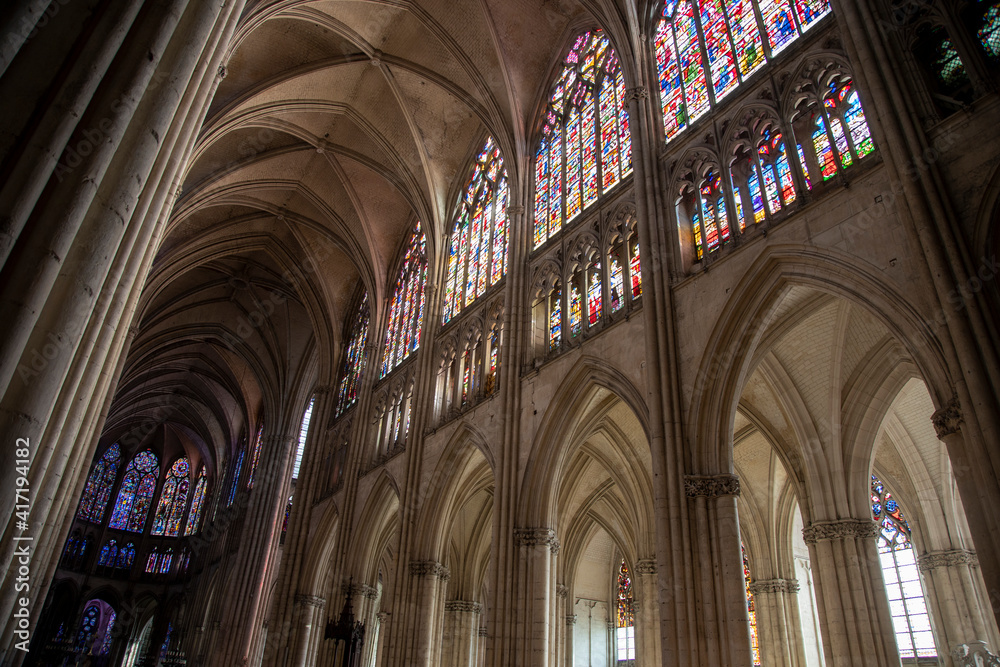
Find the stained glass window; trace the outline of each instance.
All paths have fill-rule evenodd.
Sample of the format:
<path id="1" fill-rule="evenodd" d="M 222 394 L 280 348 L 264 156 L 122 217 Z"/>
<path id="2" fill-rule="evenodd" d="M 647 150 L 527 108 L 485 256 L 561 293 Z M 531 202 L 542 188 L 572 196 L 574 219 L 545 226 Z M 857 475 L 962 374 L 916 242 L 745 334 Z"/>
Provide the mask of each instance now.
<path id="1" fill-rule="evenodd" d="M 561 303 L 562 297 L 560 289 L 556 288 L 549 297 L 549 321 L 548 325 L 549 333 L 549 350 L 557 349 L 561 342 L 562 320 L 562 308 Z"/>
<path id="2" fill-rule="evenodd" d="M 146 573 L 155 573 L 158 568 L 159 559 L 160 555 L 157 549 L 154 548 L 150 553 L 147 559 L 145 570 Z"/>
<path id="3" fill-rule="evenodd" d="M 236 458 L 231 481 L 230 484 L 231 484 L 227 500 L 227 507 L 231 506 L 235 500 L 235 496 L 237 491 L 244 458 L 244 452 L 241 448 Z"/>
<path id="4" fill-rule="evenodd" d="M 169 650 L 171 641 L 171 637 L 173 628 L 172 623 L 168 623 L 168 628 L 163 643 L 161 644 L 159 656 L 161 662 L 165 659 Z"/>
<path id="5" fill-rule="evenodd" d="M 119 569 L 130 569 L 134 561 L 136 552 L 134 544 L 130 542 L 121 548 L 115 561 L 115 567 Z"/>
<path id="6" fill-rule="evenodd" d="M 812 119 L 812 144 L 819 165 L 820 173 L 824 181 L 833 177 L 839 168 L 846 168 L 873 152 L 874 145 L 860 100 L 851 80 L 830 82 L 821 105 L 814 105 L 809 112 Z"/>
<path id="7" fill-rule="evenodd" d="M 506 269 L 509 221 L 507 211 L 509 192 L 506 169 L 498 146 L 490 136 L 477 158 L 460 204 L 458 215 L 452 229 L 447 269 L 443 322 L 447 323 L 505 275 Z M 579 178 L 576 183 L 578 201 L 580 183 Z M 580 159 L 578 144 L 576 158 Z"/>
<path id="8" fill-rule="evenodd" d="M 200 471 L 193 496 L 185 531 L 185 535 L 190 535 L 196 533 L 199 529 L 201 517 L 207 492 L 207 482 L 206 471 L 203 466 Z"/>
<path id="9" fill-rule="evenodd" d="M 609 261 L 610 274 L 609 285 L 610 309 L 612 313 L 617 312 L 624 304 L 623 268 L 619 258 L 620 250 L 620 246 L 615 250 L 613 250 Z"/>
<path id="10" fill-rule="evenodd" d="M 116 540 L 110 539 L 102 548 L 98 560 L 98 566 L 114 567 L 117 561 L 118 551 Z"/>
<path id="11" fill-rule="evenodd" d="M 899 652 L 900 658 L 936 657 L 936 650 L 918 571 L 915 552 L 910 541 L 911 533 L 909 525 L 892 495 L 876 475 L 871 475 L 871 500 L 873 517 L 880 525 L 878 544 L 879 556 Z"/>
<path id="12" fill-rule="evenodd" d="M 113 631 L 116 620 L 116 612 L 112 609 L 108 608 L 108 616 L 101 645 L 98 651 L 98 655 L 108 655 L 110 652 L 111 645 L 113 638 Z"/>
<path id="13" fill-rule="evenodd" d="M 290 496 L 287 503 L 286 508 L 284 515 L 281 533 L 280 541 L 283 545 L 287 531 L 290 513 L 292 506 L 293 496 Z"/>
<path id="14" fill-rule="evenodd" d="M 151 535 L 179 536 L 180 532 L 180 527 L 187 505 L 189 463 L 187 457 L 181 457 L 171 467 L 162 488 L 151 531 Z"/>
<path id="15" fill-rule="evenodd" d="M 768 57 L 777 53 L 830 11 L 830 0 L 690 0 L 668 0 L 664 3 L 655 38 L 655 47 L 665 139 L 669 142 L 689 124 L 705 114 L 709 108 L 737 88 L 742 81 L 761 68 Z"/>
<path id="16" fill-rule="evenodd" d="M 641 283 L 641 268 L 639 242 L 637 236 L 633 235 L 628 244 L 629 250 L 629 272 L 633 299 L 639 298 L 642 294 Z"/>
<path id="17" fill-rule="evenodd" d="M 582 321 L 582 306 L 581 293 L 576 284 L 571 284 L 569 308 L 569 322 L 571 335 L 576 336 L 580 333 Z"/>
<path id="18" fill-rule="evenodd" d="M 632 582 L 629 570 L 623 559 L 619 570 L 617 582 L 616 629 L 617 662 L 636 660 L 636 647 L 634 631 L 635 620 L 634 615 L 634 605 L 632 591 Z"/>
<path id="19" fill-rule="evenodd" d="M 409 240 L 406 252 L 391 301 L 381 371 L 382 378 L 396 367 L 419 347 L 424 305 L 424 288 L 427 270 L 426 263 L 426 241 L 418 221 Z"/>
<path id="20" fill-rule="evenodd" d="M 168 547 L 159 560 L 159 567 L 158 572 L 161 574 L 165 574 L 169 573 L 173 558 L 173 552 L 172 548 Z"/>
<path id="21" fill-rule="evenodd" d="M 562 70 L 555 84 L 546 113 L 542 139 L 536 155 L 535 186 L 534 247 L 538 247 L 628 175 L 632 171 L 630 130 L 625 102 L 624 79 L 616 53 L 601 29 L 579 35 L 565 59 Z"/>
<path id="22" fill-rule="evenodd" d="M 987 54 L 993 58 L 1000 58 L 1000 3 L 996 3 L 990 4 L 989 0 L 979 0 L 978 7 L 982 9 L 982 16 L 977 34 Z"/>
<path id="23" fill-rule="evenodd" d="M 293 470 L 292 479 L 296 480 L 298 477 L 310 426 L 312 414 L 315 402 L 315 397 L 310 399 L 304 412 L 300 427 L 300 431 Z"/>
<path id="24" fill-rule="evenodd" d="M 356 403 L 360 386 L 361 373 L 364 365 L 368 331 L 370 322 L 370 311 L 366 292 L 362 298 L 356 318 L 352 321 L 347 339 L 348 341 L 341 372 L 341 378 L 338 386 L 336 416 L 340 416 L 343 412 Z"/>
<path id="25" fill-rule="evenodd" d="M 255 473 L 259 460 L 262 444 L 262 436 L 264 428 L 263 420 L 259 425 L 257 430 L 252 449 L 253 452 L 250 463 L 250 468 L 248 474 L 247 488 L 252 490 L 254 483 Z"/>
<path id="26" fill-rule="evenodd" d="M 751 587 L 752 579 L 750 573 L 750 567 L 745 547 L 741 546 L 746 592 L 749 620 L 750 640 L 753 663 L 755 667 L 761 666 L 760 649 L 760 644 L 758 630 L 754 597 L 751 591 Z"/>
<path id="27" fill-rule="evenodd" d="M 150 450 L 145 450 L 134 457 L 127 467 L 109 524 L 110 528 L 135 532 L 142 532 L 155 489 L 159 470 L 159 462 L 157 456 Z"/>
<path id="28" fill-rule="evenodd" d="M 91 603 L 85 609 L 82 616 L 80 627 L 77 638 L 78 649 L 83 653 L 89 653 L 97 628 L 100 618 L 100 607 L 95 603 Z"/>
<path id="29" fill-rule="evenodd" d="M 178 562 L 178 571 L 182 573 L 187 572 L 190 564 L 191 554 L 190 550 L 185 547 L 182 551 L 179 557 Z"/>
<path id="30" fill-rule="evenodd" d="M 588 326 L 595 326 L 600 319 L 601 315 L 602 299 L 601 268 L 600 263 L 595 263 L 590 269 L 588 275 L 588 295 L 587 299 L 588 303 Z"/>
<path id="31" fill-rule="evenodd" d="M 77 516 L 80 519 L 98 523 L 102 521 L 117 474 L 119 465 L 121 461 L 121 451 L 118 444 L 114 442 L 105 452 L 95 465 L 87 481 L 79 506 Z"/>

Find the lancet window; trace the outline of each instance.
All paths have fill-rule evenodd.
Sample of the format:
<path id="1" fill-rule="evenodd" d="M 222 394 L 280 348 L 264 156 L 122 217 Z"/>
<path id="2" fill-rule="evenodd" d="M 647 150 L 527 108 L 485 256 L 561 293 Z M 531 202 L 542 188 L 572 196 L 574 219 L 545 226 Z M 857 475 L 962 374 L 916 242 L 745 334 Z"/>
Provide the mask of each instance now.
<path id="1" fill-rule="evenodd" d="M 87 480 L 83 495 L 80 502 L 77 514 L 78 518 L 96 523 L 100 523 L 103 519 L 122 457 L 119 445 L 114 442 L 104 453 L 95 465 Z"/>
<path id="2" fill-rule="evenodd" d="M 254 484 L 255 474 L 259 461 L 262 445 L 262 438 L 264 427 L 264 423 L 262 420 L 258 427 L 252 448 L 252 454 L 250 462 L 250 467 L 248 473 L 247 488 L 252 489 Z"/>
<path id="3" fill-rule="evenodd" d="M 245 454 L 245 438 L 244 440 L 244 447 L 242 447 L 236 457 L 230 482 L 230 487 L 226 505 L 228 507 L 233 504 L 237 492 Z"/>
<path id="4" fill-rule="evenodd" d="M 312 397 L 306 407 L 300 426 L 300 431 L 296 451 L 292 477 L 293 481 L 298 478 L 310 427 L 316 397 Z"/>
<path id="5" fill-rule="evenodd" d="M 828 0 L 666 0 L 654 39 L 665 139 L 669 142 L 762 67 L 766 61 L 790 44 L 831 10 Z"/>
<path id="6" fill-rule="evenodd" d="M 151 450 L 145 450 L 134 457 L 126 469 L 109 524 L 110 528 L 135 532 L 142 532 L 156 487 L 159 470 L 159 460 Z"/>
<path id="7" fill-rule="evenodd" d="M 635 624 L 635 617 L 631 575 L 627 565 L 623 559 L 619 569 L 617 581 L 616 628 L 616 651 L 618 663 L 634 664 L 636 657 Z"/>
<path id="8" fill-rule="evenodd" d="M 178 536 L 187 506 L 189 483 L 188 475 L 190 466 L 187 457 L 182 457 L 173 464 L 168 472 L 161 491 L 151 531 L 151 535 Z"/>
<path id="9" fill-rule="evenodd" d="M 871 500 L 873 517 L 880 525 L 878 548 L 884 583 L 889 603 L 900 658 L 937 657 L 935 646 L 916 561 L 916 554 L 911 542 L 911 529 L 896 500 L 877 476 L 871 475 Z"/>
<path id="10" fill-rule="evenodd" d="M 424 289 L 427 271 L 426 254 L 426 241 L 418 221 L 409 241 L 396 283 L 388 314 L 388 323 L 380 375 L 384 377 L 419 348 L 425 300 Z"/>
<path id="11" fill-rule="evenodd" d="M 540 143 L 535 158 L 534 248 L 541 245 L 630 174 L 632 169 L 631 138 L 625 99 L 625 83 L 617 55 L 601 29 L 579 35 L 566 57 L 548 104 Z"/>
<path id="12" fill-rule="evenodd" d="M 336 414 L 339 418 L 342 413 L 357 402 L 361 381 L 361 375 L 365 360 L 366 347 L 370 318 L 370 312 L 367 292 L 362 298 L 356 317 L 352 322 L 349 331 L 340 380 L 338 384 Z"/>
<path id="13" fill-rule="evenodd" d="M 507 209 L 509 198 L 507 175 L 499 149 L 491 136 L 476 159 L 470 179 L 465 189 L 450 236 L 445 291 L 443 322 L 447 323 L 499 281 L 506 273 L 509 224 Z"/>
<path id="14" fill-rule="evenodd" d="M 199 530 L 201 518 L 207 493 L 207 480 L 206 471 L 203 465 L 200 471 L 193 496 L 185 531 L 185 535 L 195 534 Z"/>
<path id="15" fill-rule="evenodd" d="M 750 572 L 750 567 L 748 558 L 745 547 L 741 545 L 742 556 L 749 621 L 750 642 L 753 665 L 757 667 L 761 666 L 760 644 L 754 596 L 751 590 L 752 578 Z"/>

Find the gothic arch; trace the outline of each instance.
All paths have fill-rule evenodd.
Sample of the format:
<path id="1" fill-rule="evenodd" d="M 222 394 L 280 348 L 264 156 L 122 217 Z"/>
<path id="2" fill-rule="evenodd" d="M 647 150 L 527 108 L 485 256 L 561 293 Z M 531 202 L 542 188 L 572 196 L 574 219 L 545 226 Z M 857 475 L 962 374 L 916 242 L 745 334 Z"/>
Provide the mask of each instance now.
<path id="1" fill-rule="evenodd" d="M 940 343 L 932 330 L 933 320 L 925 316 L 901 293 L 874 274 L 868 265 L 837 251 L 809 247 L 784 245 L 768 247 L 746 273 L 749 279 L 739 282 L 716 320 L 698 370 L 688 421 L 694 427 L 689 435 L 704 443 L 716 443 L 715 447 L 706 447 L 694 463 L 697 470 L 722 472 L 731 470 L 731 436 L 736 404 L 743 385 L 752 371 L 751 360 L 765 329 L 784 293 L 794 285 L 807 286 L 817 291 L 831 293 L 872 313 L 905 347 L 924 377 L 937 407 L 947 404 L 953 396 L 952 384 Z"/>

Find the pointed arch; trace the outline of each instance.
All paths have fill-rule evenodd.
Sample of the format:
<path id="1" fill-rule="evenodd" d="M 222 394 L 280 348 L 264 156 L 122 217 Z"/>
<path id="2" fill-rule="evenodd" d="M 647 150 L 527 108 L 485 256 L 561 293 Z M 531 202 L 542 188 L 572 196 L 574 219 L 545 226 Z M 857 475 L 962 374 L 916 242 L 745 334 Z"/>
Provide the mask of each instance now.
<path id="1" fill-rule="evenodd" d="M 169 469 L 160 493 L 160 497 L 154 519 L 151 534 L 175 537 L 181 534 L 181 525 L 187 505 L 190 466 L 187 457 L 181 457 Z"/>
<path id="2" fill-rule="evenodd" d="M 152 450 L 147 449 L 136 455 L 127 467 L 109 524 L 110 528 L 142 533 L 156 487 L 159 471 L 159 460 Z"/>
<path id="3" fill-rule="evenodd" d="M 77 513 L 78 518 L 96 523 L 102 522 L 122 458 L 121 450 L 117 441 L 107 448 L 102 456 L 94 466 L 87 480 L 83 495 L 80 501 Z"/>

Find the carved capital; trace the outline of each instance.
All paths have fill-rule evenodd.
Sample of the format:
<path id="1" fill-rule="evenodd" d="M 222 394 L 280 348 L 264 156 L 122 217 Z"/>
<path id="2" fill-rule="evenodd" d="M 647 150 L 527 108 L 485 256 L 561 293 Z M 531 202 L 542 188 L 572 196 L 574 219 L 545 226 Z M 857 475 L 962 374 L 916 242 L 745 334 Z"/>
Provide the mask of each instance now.
<path id="1" fill-rule="evenodd" d="M 390 616 L 390 612 L 385 611 L 381 611 L 376 614 L 376 618 L 377 618 L 380 624 L 385 624 L 388 620 Z"/>
<path id="2" fill-rule="evenodd" d="M 556 593 L 559 598 L 564 599 L 568 598 L 568 587 L 564 585 L 560 584 L 556 588 Z"/>
<path id="3" fill-rule="evenodd" d="M 815 544 L 820 541 L 842 540 L 847 538 L 870 539 L 879 536 L 879 524 L 869 520 L 848 518 L 830 521 L 813 522 L 802 530 L 803 539 L 806 544 Z"/>
<path id="4" fill-rule="evenodd" d="M 940 409 L 933 413 L 931 418 L 938 437 L 940 439 L 958 432 L 964 420 L 957 397 L 953 397 L 949 403 Z"/>
<path id="5" fill-rule="evenodd" d="M 777 579 L 753 581 L 749 587 L 750 593 L 755 595 L 761 593 L 784 593 L 793 594 L 799 592 L 799 582 L 795 579 L 787 579 L 777 578 Z"/>
<path id="6" fill-rule="evenodd" d="M 323 610 L 326 604 L 326 599 L 315 595 L 305 594 L 296 594 L 294 597 L 295 604 L 299 606 L 310 606 Z"/>
<path id="7" fill-rule="evenodd" d="M 645 559 L 637 561 L 635 568 L 635 573 L 639 575 L 653 575 L 657 573 L 657 568 L 655 559 Z"/>
<path id="8" fill-rule="evenodd" d="M 438 562 L 434 561 L 411 561 L 410 566 L 410 572 L 412 576 L 433 576 L 443 581 L 448 581 L 450 578 L 450 571 L 445 566 Z"/>
<path id="9" fill-rule="evenodd" d="M 549 546 L 551 553 L 556 554 L 559 550 L 561 545 L 555 535 L 555 531 L 549 528 L 517 528 L 514 530 L 515 544 L 519 546 Z"/>
<path id="10" fill-rule="evenodd" d="M 649 92 L 647 88 L 643 86 L 636 86 L 638 87 L 631 88 L 626 91 L 625 99 L 626 103 L 630 103 L 633 99 L 637 101 L 643 100 L 649 98 Z"/>
<path id="11" fill-rule="evenodd" d="M 684 479 L 686 496 L 691 497 L 705 496 L 713 498 L 725 496 L 739 496 L 740 492 L 739 478 L 735 475 L 728 474 L 710 476 L 686 475 Z"/>
<path id="12" fill-rule="evenodd" d="M 478 636 L 482 638 L 484 638 L 488 637 L 488 631 L 486 627 L 480 627 L 478 631 Z"/>
<path id="13" fill-rule="evenodd" d="M 372 600 L 376 599 L 378 596 L 378 592 L 376 588 L 365 584 L 353 584 L 353 585 L 345 583 L 342 587 L 342 591 L 346 594 L 349 593 L 356 597 Z"/>
<path id="14" fill-rule="evenodd" d="M 577 620 L 577 614 L 570 614 L 565 617 L 567 626 L 572 626 L 576 624 Z"/>
<path id="15" fill-rule="evenodd" d="M 978 567 L 978 558 L 975 552 L 959 549 L 925 553 L 917 557 L 917 563 L 919 571 L 924 572 L 944 567 L 965 566 L 974 567 Z"/>
<path id="16" fill-rule="evenodd" d="M 957 645 L 952 651 L 956 667 L 997 667 L 1000 663 L 1000 658 L 990 652 L 985 642 L 981 640 L 977 640 L 963 644 Z"/>
<path id="17" fill-rule="evenodd" d="M 456 600 L 450 600 L 445 602 L 445 611 L 462 612 L 469 612 L 477 614 L 481 613 L 483 609 L 483 605 L 480 603 L 472 601 Z"/>
<path id="18" fill-rule="evenodd" d="M 507 211 L 509 216 L 519 216 L 523 214 L 525 210 L 524 206 L 518 204 L 514 204 L 507 207 Z"/>

